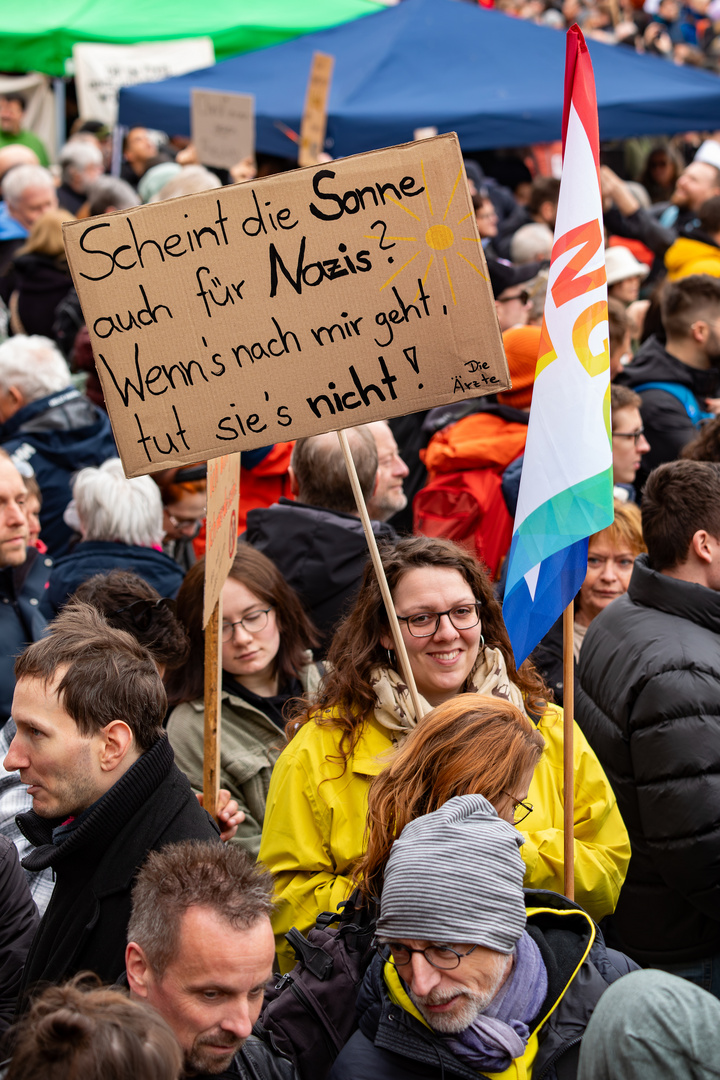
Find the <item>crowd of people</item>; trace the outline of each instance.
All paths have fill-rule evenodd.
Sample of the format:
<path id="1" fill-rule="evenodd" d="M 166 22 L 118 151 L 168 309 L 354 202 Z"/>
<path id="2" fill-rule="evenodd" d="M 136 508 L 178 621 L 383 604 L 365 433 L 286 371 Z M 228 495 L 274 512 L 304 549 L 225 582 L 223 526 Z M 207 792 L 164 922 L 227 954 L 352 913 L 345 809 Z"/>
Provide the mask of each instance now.
<path id="1" fill-rule="evenodd" d="M 124 137 L 122 177 L 109 175 L 113 133 L 96 121 L 78 122 L 53 165 L 39 138 L 23 127 L 23 96 L 7 92 L 0 100 L 0 771 L 0 1027 L 6 1080 L 234 1078 L 245 1080 L 468 1080 L 479 1075 L 544 1080 L 717 1076 L 720 993 L 720 735 L 720 141 L 690 137 L 645 148 L 645 161 L 627 177 L 603 165 L 614 522 L 589 540 L 587 574 L 575 601 L 573 778 L 574 900 L 564 896 L 565 823 L 562 629 L 559 622 L 518 667 L 502 617 L 504 574 L 522 470 L 560 183 L 521 155 L 465 163 L 513 386 L 504 392 L 346 431 L 415 686 L 408 686 L 337 437 L 318 435 L 243 453 L 238 551 L 222 590 L 219 794 L 215 818 L 203 806 L 206 654 L 203 627 L 207 474 L 203 462 L 128 480 L 118 458 L 89 336 L 62 250 L 62 222 L 262 176 L 294 164 L 260 156 L 226 173 L 204 169 L 189 146 L 137 127 Z M 712 3 L 584 4 L 502 0 L 503 11 L 553 25 L 578 18 L 592 32 L 687 63 L 715 63 Z"/>

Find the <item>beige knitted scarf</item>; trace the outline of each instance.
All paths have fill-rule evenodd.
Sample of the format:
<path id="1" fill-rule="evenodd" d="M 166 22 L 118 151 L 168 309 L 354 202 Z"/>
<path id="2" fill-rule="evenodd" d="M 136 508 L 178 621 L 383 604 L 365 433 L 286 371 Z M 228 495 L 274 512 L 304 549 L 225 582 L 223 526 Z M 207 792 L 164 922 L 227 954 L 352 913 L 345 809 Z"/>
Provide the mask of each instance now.
<path id="1" fill-rule="evenodd" d="M 418 721 L 409 691 L 404 679 L 393 668 L 379 667 L 373 670 L 370 680 L 377 698 L 374 714 L 378 723 L 393 733 L 393 739 L 397 742 L 417 725 Z M 493 696 L 510 702 L 524 712 L 524 701 L 520 689 L 510 681 L 504 657 L 500 649 L 486 646 L 480 649 L 476 663 L 462 692 Z M 418 695 L 425 714 L 432 708 L 422 696 Z"/>

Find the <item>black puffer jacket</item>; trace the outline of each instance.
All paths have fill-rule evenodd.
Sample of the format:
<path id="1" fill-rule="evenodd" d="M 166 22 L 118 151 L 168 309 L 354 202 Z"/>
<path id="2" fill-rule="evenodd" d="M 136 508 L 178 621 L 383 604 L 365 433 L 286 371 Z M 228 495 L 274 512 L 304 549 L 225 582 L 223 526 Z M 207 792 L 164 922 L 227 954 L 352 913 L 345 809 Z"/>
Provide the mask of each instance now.
<path id="1" fill-rule="evenodd" d="M 527 928 L 540 950 L 548 975 L 548 994 L 537 1019 L 548 1016 L 539 1033 L 539 1048 L 530 1073 L 533 1079 L 575 1080 L 581 1038 L 595 1005 L 608 986 L 637 965 L 621 954 L 607 949 L 601 934 L 588 915 L 565 897 L 543 890 L 526 890 Z M 383 975 L 383 962 L 378 955 L 369 968 L 358 1001 L 359 1028 L 339 1054 L 328 1080 L 475 1080 L 480 1073 L 450 1051 L 445 1041 L 391 1000 Z"/>
<path id="2" fill-rule="evenodd" d="M 683 447 L 697 436 L 698 432 L 681 401 L 665 390 L 651 389 L 642 392 L 641 413 L 645 435 L 650 445 L 650 451 L 643 456 L 636 480 L 636 489 L 640 491 L 651 470 L 661 464 L 678 458 Z M 704 398 L 718 396 L 718 372 L 714 369 L 702 371 L 693 368 L 672 356 L 654 335 L 642 344 L 632 361 L 617 378 L 617 382 L 633 388 L 648 382 L 676 383 L 691 390 L 701 410 L 705 409 Z"/>
<path id="3" fill-rule="evenodd" d="M 247 530 L 242 539 L 269 557 L 275 564 L 288 582 L 298 593 L 305 608 L 322 635 L 324 644 L 328 642 L 336 625 L 350 608 L 358 590 L 369 554 L 361 520 L 351 515 L 282 498 L 269 508 L 255 508 L 247 514 Z M 395 530 L 385 523 L 372 522 L 377 540 L 396 538 Z"/>
<path id="4" fill-rule="evenodd" d="M 703 586 L 673 579 L 649 569 L 647 555 L 637 558 L 628 590 L 591 623 L 580 657 L 576 717 L 613 786 L 632 845 L 632 859 L 613 919 L 621 948 L 641 963 L 669 963 L 702 958 L 720 950 L 720 593 Z"/>

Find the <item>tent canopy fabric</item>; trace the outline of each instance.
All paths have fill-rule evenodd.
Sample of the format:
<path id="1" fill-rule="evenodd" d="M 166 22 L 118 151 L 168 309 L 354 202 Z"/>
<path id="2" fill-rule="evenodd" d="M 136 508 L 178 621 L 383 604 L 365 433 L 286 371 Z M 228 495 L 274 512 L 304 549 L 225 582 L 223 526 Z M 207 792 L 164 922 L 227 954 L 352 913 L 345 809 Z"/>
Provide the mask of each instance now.
<path id="1" fill-rule="evenodd" d="M 336 157 L 410 141 L 418 127 L 436 127 L 439 133 L 456 130 L 465 151 L 515 146 L 555 140 L 561 136 L 565 34 L 457 0 L 406 0 L 365 18 L 219 63 L 213 69 L 122 90 L 120 98 L 120 123 L 158 127 L 171 133 L 189 134 L 189 108 L 191 87 L 254 94 L 256 105 L 258 150 L 293 158 L 294 146 L 275 124 L 278 120 L 298 133 L 312 53 L 317 50 L 335 55 L 335 65 L 329 102 L 327 150 Z M 710 73 L 674 65 L 659 58 L 638 55 L 629 49 L 588 41 L 596 77 L 601 139 L 606 140 L 718 127 L 720 112 L 720 78 Z"/>
<path id="2" fill-rule="evenodd" d="M 98 42 L 108 44 L 134 44 L 183 38 L 212 37 L 217 59 L 277 44 L 295 36 L 330 26 L 377 11 L 382 5 L 372 0 L 252 0 L 216 0 L 210 5 L 191 0 L 24 0 L 16 5 L 8 1 L 3 7 L 0 31 L 0 69 L 6 71 L 37 71 L 56 76 L 65 74 L 65 61 L 71 57 L 73 44 L 80 42 Z"/>

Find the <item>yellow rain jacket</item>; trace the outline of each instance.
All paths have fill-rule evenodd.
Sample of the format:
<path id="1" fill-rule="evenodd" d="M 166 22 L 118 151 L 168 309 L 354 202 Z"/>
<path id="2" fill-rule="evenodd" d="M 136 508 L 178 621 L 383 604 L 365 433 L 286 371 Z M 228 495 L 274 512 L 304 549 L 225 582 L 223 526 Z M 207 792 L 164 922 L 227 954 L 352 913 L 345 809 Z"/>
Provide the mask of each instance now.
<path id="1" fill-rule="evenodd" d="M 665 254 L 665 263 L 668 281 L 674 281 L 694 274 L 706 274 L 720 277 L 720 247 L 689 237 L 680 236 L 670 247 Z"/>
<path id="2" fill-rule="evenodd" d="M 370 780 L 384 768 L 395 747 L 389 732 L 372 717 L 367 720 L 345 770 L 338 756 L 340 728 L 307 722 L 280 755 L 271 777 L 259 858 L 275 876 L 276 904 L 273 920 L 280 971 L 287 972 L 294 964 L 294 954 L 283 935 L 293 926 L 307 933 L 320 912 L 332 910 L 352 892 L 352 868 L 362 853 Z M 597 921 L 614 910 L 630 858 L 630 844 L 610 784 L 579 727 L 575 724 L 574 758 L 575 766 L 575 900 Z M 520 830 L 526 840 L 520 851 L 526 863 L 525 887 L 563 892 L 563 735 L 562 710 L 551 704 L 537 725 L 547 744 L 531 784 L 528 798 L 535 808 Z"/>

